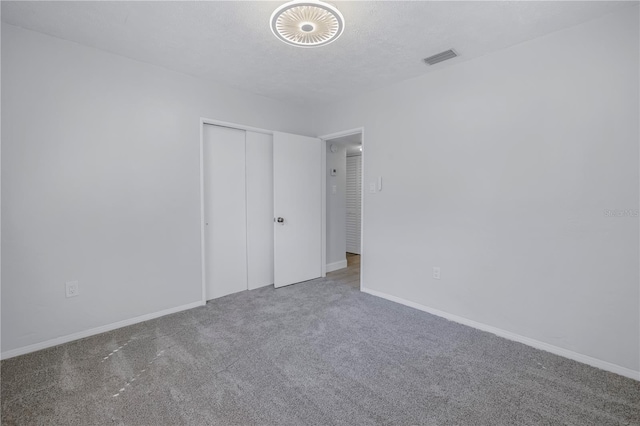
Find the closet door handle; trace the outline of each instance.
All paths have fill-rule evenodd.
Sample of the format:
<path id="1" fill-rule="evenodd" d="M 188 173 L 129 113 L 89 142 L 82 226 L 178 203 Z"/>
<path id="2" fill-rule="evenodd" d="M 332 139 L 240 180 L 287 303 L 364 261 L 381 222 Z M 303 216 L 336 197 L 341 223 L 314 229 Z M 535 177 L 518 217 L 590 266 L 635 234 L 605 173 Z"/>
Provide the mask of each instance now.
<path id="1" fill-rule="evenodd" d="M 284 224 L 284 218 L 280 217 L 279 216 L 276 220 L 276 222 L 280 224 Z"/>

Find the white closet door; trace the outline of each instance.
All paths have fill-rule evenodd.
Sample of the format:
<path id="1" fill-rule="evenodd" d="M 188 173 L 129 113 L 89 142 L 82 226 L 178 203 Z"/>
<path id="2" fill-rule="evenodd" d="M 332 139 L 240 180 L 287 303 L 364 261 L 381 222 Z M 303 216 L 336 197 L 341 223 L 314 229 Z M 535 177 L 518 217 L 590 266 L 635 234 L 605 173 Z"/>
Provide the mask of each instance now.
<path id="1" fill-rule="evenodd" d="M 204 191 L 205 209 L 205 267 L 207 300 L 219 297 L 247 289 L 247 227 L 246 204 L 245 151 L 245 131 L 212 125 L 204 125 L 203 134 Z"/>
<path id="2" fill-rule="evenodd" d="M 274 165 L 274 213 L 280 222 L 274 223 L 274 275 L 276 288 L 320 277 L 322 273 L 322 183 L 325 177 L 322 171 L 322 159 L 323 145 L 320 139 L 297 135 L 275 132 L 273 153 Z"/>
<path id="3" fill-rule="evenodd" d="M 361 191 L 362 185 L 361 156 L 349 156 L 347 159 L 347 169 L 346 173 L 347 181 L 347 190 L 346 209 L 347 213 L 346 224 L 346 233 L 347 237 L 346 248 L 347 252 L 351 253 L 360 254 L 361 250 Z"/>
<path id="4" fill-rule="evenodd" d="M 274 230 L 273 219 L 274 215 L 273 198 L 273 139 L 271 135 L 246 131 L 246 157 L 247 229 L 248 289 L 253 289 L 274 283 Z"/>

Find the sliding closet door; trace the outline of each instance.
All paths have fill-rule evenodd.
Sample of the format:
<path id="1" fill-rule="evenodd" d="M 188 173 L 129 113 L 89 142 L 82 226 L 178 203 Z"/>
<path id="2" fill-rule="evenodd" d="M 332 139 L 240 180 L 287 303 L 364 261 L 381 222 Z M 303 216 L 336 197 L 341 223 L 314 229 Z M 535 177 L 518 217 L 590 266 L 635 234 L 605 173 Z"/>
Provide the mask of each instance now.
<path id="1" fill-rule="evenodd" d="M 247 232 L 248 280 L 248 289 L 252 289 L 274 284 L 274 269 L 273 188 L 273 135 L 246 131 L 246 154 Z"/>
<path id="2" fill-rule="evenodd" d="M 245 140 L 245 131 L 212 125 L 204 125 L 203 132 L 204 197 L 205 231 L 205 267 L 207 300 L 219 297 L 247 289 L 247 226 L 246 203 Z"/>

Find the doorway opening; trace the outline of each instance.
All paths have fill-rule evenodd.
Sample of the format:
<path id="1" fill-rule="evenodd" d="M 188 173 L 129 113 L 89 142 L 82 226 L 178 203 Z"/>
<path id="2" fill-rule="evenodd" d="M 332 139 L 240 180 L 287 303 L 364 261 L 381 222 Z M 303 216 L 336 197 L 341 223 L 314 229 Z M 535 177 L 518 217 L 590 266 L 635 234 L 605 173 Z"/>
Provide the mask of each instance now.
<path id="1" fill-rule="evenodd" d="M 327 277 L 332 278 L 359 289 L 361 288 L 361 268 L 362 247 L 363 183 L 363 129 L 356 129 L 322 137 L 326 145 L 326 265 Z"/>

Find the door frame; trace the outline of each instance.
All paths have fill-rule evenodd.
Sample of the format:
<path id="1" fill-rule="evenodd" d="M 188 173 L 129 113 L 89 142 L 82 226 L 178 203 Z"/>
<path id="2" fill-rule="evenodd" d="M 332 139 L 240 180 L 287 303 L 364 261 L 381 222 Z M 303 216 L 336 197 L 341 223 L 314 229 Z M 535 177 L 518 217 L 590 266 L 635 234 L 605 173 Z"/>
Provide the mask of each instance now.
<path id="1" fill-rule="evenodd" d="M 200 173 L 199 179 L 200 191 L 200 228 L 201 250 L 201 287 L 202 293 L 200 298 L 205 305 L 207 301 L 206 290 L 206 275 L 205 252 L 205 215 L 204 206 L 205 206 L 204 191 L 204 125 L 213 125 L 241 130 L 273 135 L 274 131 L 239 124 L 201 117 L 199 125 L 200 137 L 199 147 Z"/>
<path id="2" fill-rule="evenodd" d="M 360 247 L 361 251 L 360 258 L 361 265 L 360 270 L 360 290 L 362 290 L 364 280 L 362 264 L 364 256 L 364 221 L 365 205 L 364 201 L 365 189 L 364 170 L 365 172 L 365 129 L 364 126 L 336 132 L 318 137 L 323 141 L 323 167 L 325 174 L 323 181 L 323 201 L 322 205 L 323 209 L 323 277 L 326 276 L 326 172 L 326 150 L 328 141 L 334 139 L 341 137 L 360 133 L 362 136 L 361 173 L 361 230 L 360 237 L 361 235 Z"/>

